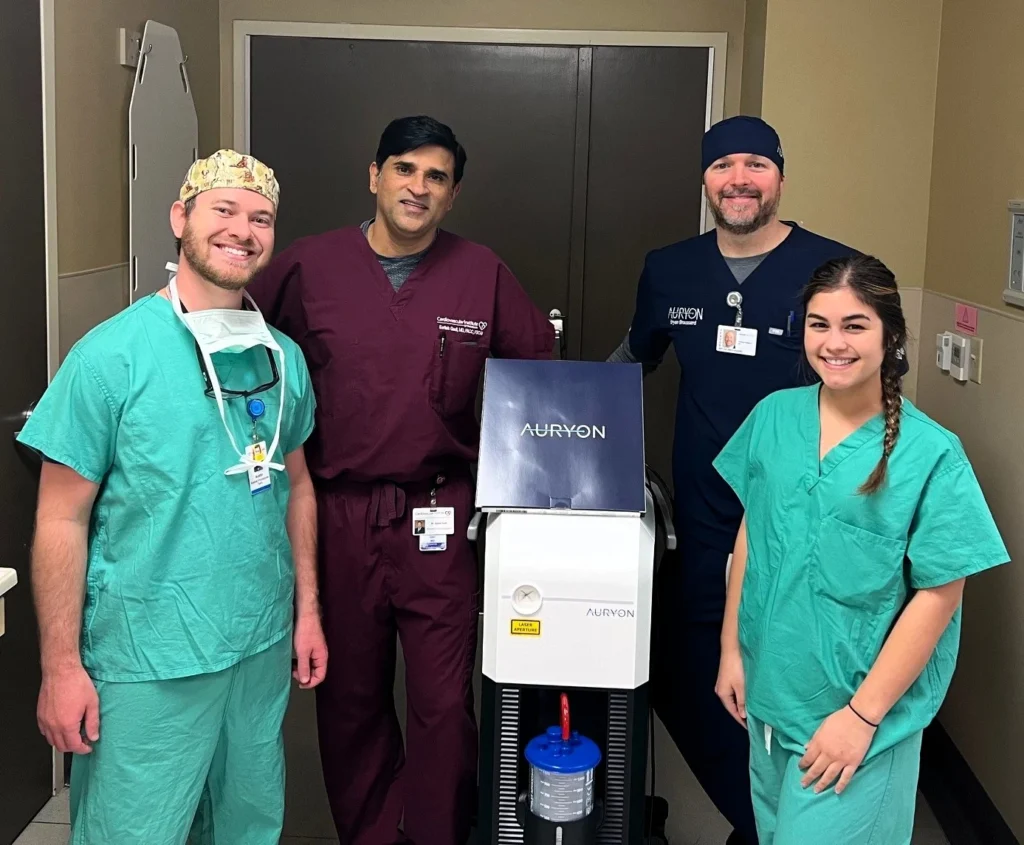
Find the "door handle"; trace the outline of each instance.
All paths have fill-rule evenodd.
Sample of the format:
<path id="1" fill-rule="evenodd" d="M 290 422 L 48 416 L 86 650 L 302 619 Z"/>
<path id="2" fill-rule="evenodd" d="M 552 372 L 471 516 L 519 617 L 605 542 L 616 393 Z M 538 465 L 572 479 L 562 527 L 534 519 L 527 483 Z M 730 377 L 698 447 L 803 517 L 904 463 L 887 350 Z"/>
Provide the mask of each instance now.
<path id="1" fill-rule="evenodd" d="M 18 438 L 24 425 L 32 415 L 37 402 L 32 402 L 27 409 L 17 414 L 5 417 L 3 421 L 8 424 L 14 424 L 16 428 L 12 435 L 13 445 L 23 463 L 32 471 L 38 473 L 42 466 L 42 458 L 36 451 L 19 442 Z"/>
<path id="2" fill-rule="evenodd" d="M 556 345 L 559 359 L 565 360 L 566 356 L 566 343 L 564 329 L 564 317 L 559 309 L 552 309 L 549 314 L 549 320 L 555 329 Z"/>

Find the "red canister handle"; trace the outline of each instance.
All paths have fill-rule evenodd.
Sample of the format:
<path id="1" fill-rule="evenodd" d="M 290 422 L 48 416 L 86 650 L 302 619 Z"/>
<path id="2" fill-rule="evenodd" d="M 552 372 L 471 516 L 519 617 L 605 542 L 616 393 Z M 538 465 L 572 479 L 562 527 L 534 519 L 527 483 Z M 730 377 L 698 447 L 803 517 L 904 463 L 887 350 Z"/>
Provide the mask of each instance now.
<path id="1" fill-rule="evenodd" d="M 563 741 L 568 741 L 570 734 L 570 714 L 569 703 L 567 694 L 561 693 L 561 721 L 562 737 Z"/>

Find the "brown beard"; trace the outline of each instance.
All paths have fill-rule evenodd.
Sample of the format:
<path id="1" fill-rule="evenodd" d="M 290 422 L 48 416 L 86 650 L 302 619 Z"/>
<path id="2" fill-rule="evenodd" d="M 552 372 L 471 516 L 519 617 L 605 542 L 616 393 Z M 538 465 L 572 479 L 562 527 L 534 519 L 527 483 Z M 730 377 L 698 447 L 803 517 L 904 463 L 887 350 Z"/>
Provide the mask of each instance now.
<path id="1" fill-rule="evenodd" d="M 181 248 L 182 254 L 192 268 L 200 277 L 221 289 L 234 292 L 241 290 L 248 286 L 258 271 L 256 267 L 247 277 L 229 276 L 220 273 L 207 261 L 200 257 L 198 247 L 198 239 L 190 225 L 186 224 L 181 240 Z M 238 244 L 248 248 L 250 244 Z"/>
<path id="2" fill-rule="evenodd" d="M 759 206 L 757 214 L 749 222 L 737 224 L 732 223 L 725 218 L 721 210 L 721 198 L 718 203 L 708 200 L 717 227 L 735 235 L 748 235 L 758 230 L 769 223 L 776 215 L 779 203 L 779 198 L 777 194 L 773 201 L 767 203 L 763 202 L 763 196 L 759 197 Z"/>

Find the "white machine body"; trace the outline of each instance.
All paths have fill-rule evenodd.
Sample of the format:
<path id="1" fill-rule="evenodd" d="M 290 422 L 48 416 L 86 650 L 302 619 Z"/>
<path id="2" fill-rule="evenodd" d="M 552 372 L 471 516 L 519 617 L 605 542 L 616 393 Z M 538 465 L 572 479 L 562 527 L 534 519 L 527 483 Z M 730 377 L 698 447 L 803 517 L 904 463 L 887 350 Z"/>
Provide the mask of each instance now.
<path id="1" fill-rule="evenodd" d="M 604 514 L 553 510 L 492 512 L 487 515 L 485 558 L 483 674 L 498 684 L 570 686 L 627 690 L 635 689 L 648 681 L 649 666 L 655 534 L 654 502 L 648 489 L 645 514 Z"/>

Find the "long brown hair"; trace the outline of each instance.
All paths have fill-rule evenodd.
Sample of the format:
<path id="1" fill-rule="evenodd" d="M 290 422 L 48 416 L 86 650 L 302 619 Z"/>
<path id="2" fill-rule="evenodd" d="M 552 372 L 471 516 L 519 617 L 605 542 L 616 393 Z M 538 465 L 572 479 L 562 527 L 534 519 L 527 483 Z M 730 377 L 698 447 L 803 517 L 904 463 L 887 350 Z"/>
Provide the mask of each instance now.
<path id="1" fill-rule="evenodd" d="M 828 261 L 815 271 L 803 292 L 804 314 L 811 299 L 817 294 L 848 287 L 862 303 L 876 312 L 883 326 L 883 341 L 884 355 L 881 367 L 882 400 L 885 419 L 885 431 L 882 456 L 870 476 L 860 488 L 859 493 L 870 495 L 878 491 L 886 480 L 889 459 L 899 437 L 902 412 L 902 378 L 907 332 L 906 322 L 895 276 L 882 262 L 872 256 L 857 255 Z"/>

